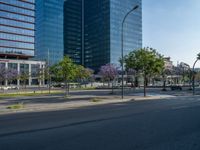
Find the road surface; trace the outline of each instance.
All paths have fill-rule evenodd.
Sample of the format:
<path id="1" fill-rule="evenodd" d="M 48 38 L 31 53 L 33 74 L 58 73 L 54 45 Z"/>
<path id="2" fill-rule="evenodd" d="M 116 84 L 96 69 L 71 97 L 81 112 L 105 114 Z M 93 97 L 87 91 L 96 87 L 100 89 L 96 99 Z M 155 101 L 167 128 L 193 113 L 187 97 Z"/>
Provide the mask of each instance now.
<path id="1" fill-rule="evenodd" d="M 180 97 L 160 100 L 140 101 L 134 101 L 123 103 L 110 104 L 99 106 L 81 108 L 73 110 L 37 113 L 33 113 L 9 115 L 4 115 L 0 116 L 0 150 L 200 150 L 200 96 L 195 97 Z"/>

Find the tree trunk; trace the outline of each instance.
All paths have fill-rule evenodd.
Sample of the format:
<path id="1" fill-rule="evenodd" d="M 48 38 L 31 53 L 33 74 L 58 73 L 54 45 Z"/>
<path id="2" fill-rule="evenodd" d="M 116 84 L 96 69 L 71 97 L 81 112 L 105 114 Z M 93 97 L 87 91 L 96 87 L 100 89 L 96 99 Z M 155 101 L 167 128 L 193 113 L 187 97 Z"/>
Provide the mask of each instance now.
<path id="1" fill-rule="evenodd" d="M 26 78 L 24 81 L 24 87 L 26 91 Z"/>
<path id="2" fill-rule="evenodd" d="M 70 84 L 68 82 L 67 89 L 67 94 L 69 97 L 70 91 Z"/>
<path id="3" fill-rule="evenodd" d="M 85 88 L 87 88 L 86 79 L 84 82 L 85 84 Z"/>
<path id="4" fill-rule="evenodd" d="M 113 84 L 113 80 L 112 83 L 112 93 L 111 91 L 112 95 L 114 93 Z"/>
<path id="5" fill-rule="evenodd" d="M 163 91 L 166 91 L 166 80 L 164 80 L 163 83 Z"/>
<path id="6" fill-rule="evenodd" d="M 41 93 L 42 93 L 42 91 L 40 87 L 40 82 L 39 80 L 38 88 Z"/>
<path id="7" fill-rule="evenodd" d="M 110 80 L 108 80 L 108 88 L 110 88 Z"/>
<path id="8" fill-rule="evenodd" d="M 68 95 L 68 88 L 67 90 L 68 84 L 66 78 L 65 81 L 65 86 L 64 84 L 65 92 L 65 97 L 69 96 Z"/>
<path id="9" fill-rule="evenodd" d="M 163 77 L 163 87 L 162 91 L 166 91 L 166 80 L 164 76 Z"/>
<path id="10" fill-rule="evenodd" d="M 146 84 L 147 80 L 146 76 L 144 76 L 144 97 L 146 97 Z"/>
<path id="11" fill-rule="evenodd" d="M 49 75 L 49 94 L 51 94 L 51 77 Z"/>
<path id="12" fill-rule="evenodd" d="M 135 78 L 135 87 L 138 87 L 139 85 L 138 81 L 138 77 L 136 75 Z"/>

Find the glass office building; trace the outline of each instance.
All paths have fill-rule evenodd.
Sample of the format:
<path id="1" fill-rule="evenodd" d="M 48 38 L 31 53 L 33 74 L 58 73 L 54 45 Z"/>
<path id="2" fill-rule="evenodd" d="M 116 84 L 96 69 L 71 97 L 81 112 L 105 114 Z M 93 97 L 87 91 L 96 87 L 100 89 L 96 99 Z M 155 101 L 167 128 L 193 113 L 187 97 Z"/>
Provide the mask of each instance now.
<path id="1" fill-rule="evenodd" d="M 119 64 L 119 59 L 121 56 L 121 34 L 122 22 L 124 17 L 134 6 L 138 5 L 140 7 L 139 8 L 130 14 L 125 21 L 124 26 L 124 55 L 128 54 L 131 51 L 136 50 L 140 48 L 142 48 L 142 1 L 140 0 L 110 0 L 110 62 L 115 64 Z"/>
<path id="2" fill-rule="evenodd" d="M 80 64 L 84 65 L 84 42 L 83 44 L 84 38 L 84 19 L 83 21 L 84 15 L 84 9 L 83 0 L 65 0 L 64 5 L 64 53 L 68 55 L 78 64 Z"/>
<path id="3" fill-rule="evenodd" d="M 85 0 L 84 6 L 85 8 L 85 15 L 84 13 L 85 18 L 85 22 L 84 27 L 85 31 L 84 34 L 85 40 L 84 38 L 85 48 L 84 52 L 85 58 L 85 66 L 86 66 L 93 69 L 97 71 L 100 67 L 101 66 L 105 64 L 110 62 L 110 0 L 95 0 L 91 1 L 89 0 Z"/>
<path id="4" fill-rule="evenodd" d="M 50 64 L 54 64 L 60 61 L 63 57 L 64 50 L 63 33 L 64 24 L 63 26 L 63 20 L 64 14 L 63 16 L 64 7 L 63 9 L 64 1 L 65 0 L 36 0 L 36 46 L 36 57 L 37 59 L 49 62 Z"/>
<path id="5" fill-rule="evenodd" d="M 121 56 L 121 28 L 123 19 L 127 12 L 129 12 L 134 6 L 139 5 L 139 8 L 129 15 L 125 23 L 124 30 L 124 55 L 133 50 L 138 49 L 142 47 L 142 0 L 78 0 L 76 2 L 72 0 L 67 0 L 65 4 L 65 26 L 64 30 L 65 34 L 65 53 L 71 56 L 75 61 L 80 63 L 80 60 L 87 67 L 94 69 L 97 72 L 101 66 L 108 63 L 111 63 L 119 65 L 119 59 Z"/>
<path id="6" fill-rule="evenodd" d="M 124 30 L 124 54 L 142 47 L 142 0 L 72 0 L 36 0 L 36 57 L 42 60 L 48 61 L 52 64 L 56 63 L 62 59 L 65 54 L 69 55 L 77 64 L 81 64 L 97 71 L 103 65 L 108 63 L 119 64 L 119 59 L 121 56 L 121 27 L 122 21 L 127 12 L 129 12 L 134 6 L 139 5 L 139 8 L 129 15 L 125 23 Z"/>
<path id="7" fill-rule="evenodd" d="M 0 57 L 3 58 L 24 58 L 26 59 L 34 56 L 35 44 L 35 0 L 0 0 Z"/>

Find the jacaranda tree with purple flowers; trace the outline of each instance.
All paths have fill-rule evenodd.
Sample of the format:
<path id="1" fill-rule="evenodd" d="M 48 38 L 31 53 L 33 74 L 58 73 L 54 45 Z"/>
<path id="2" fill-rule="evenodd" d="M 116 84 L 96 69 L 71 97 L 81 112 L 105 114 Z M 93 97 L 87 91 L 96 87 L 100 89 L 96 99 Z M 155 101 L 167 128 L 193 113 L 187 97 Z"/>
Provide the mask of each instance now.
<path id="1" fill-rule="evenodd" d="M 113 88 L 113 80 L 118 76 L 118 72 L 117 67 L 113 64 L 107 64 L 102 66 L 101 66 L 100 70 L 99 75 L 101 75 L 105 82 L 106 81 L 107 81 L 110 88 L 110 82 L 112 82 L 112 90 Z M 112 91 L 113 93 L 113 90 Z"/>
<path id="2" fill-rule="evenodd" d="M 12 83 L 12 81 L 16 80 L 18 77 L 18 73 L 17 69 L 9 68 L 10 69 L 6 69 L 6 75 L 5 76 L 8 82 L 8 83 Z"/>
<path id="3" fill-rule="evenodd" d="M 5 81 L 6 75 L 5 77 L 6 73 L 5 65 L 1 64 L 0 65 L 0 83 L 2 86 L 2 82 Z"/>
<path id="4" fill-rule="evenodd" d="M 16 69 L 10 68 L 6 68 L 4 64 L 0 64 L 0 82 L 2 86 L 2 83 L 4 80 L 4 84 L 7 79 L 8 84 L 17 79 L 18 75 L 18 73 Z"/>

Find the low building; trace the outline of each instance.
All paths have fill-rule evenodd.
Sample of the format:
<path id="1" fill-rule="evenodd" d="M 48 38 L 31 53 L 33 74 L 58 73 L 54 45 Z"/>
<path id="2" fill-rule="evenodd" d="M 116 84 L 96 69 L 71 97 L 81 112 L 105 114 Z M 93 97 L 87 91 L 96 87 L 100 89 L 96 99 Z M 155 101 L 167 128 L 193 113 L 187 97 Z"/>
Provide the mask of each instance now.
<path id="1" fill-rule="evenodd" d="M 173 70 L 173 62 L 172 62 L 170 57 L 164 57 L 165 67 L 166 70 Z"/>
<path id="2" fill-rule="evenodd" d="M 29 86 L 38 85 L 43 86 L 41 85 L 45 85 L 45 80 L 43 76 L 42 78 L 40 77 L 45 75 L 43 74 L 39 74 L 39 72 L 43 70 L 45 68 L 45 64 L 47 64 L 43 61 L 39 61 L 27 60 L 7 59 L 0 59 L 0 63 L 1 67 L 5 67 L 5 70 L 12 69 L 17 71 L 17 75 L 20 75 L 22 73 L 27 73 L 27 80 L 25 84 Z M 14 85 L 18 87 L 24 84 L 23 81 L 20 80 L 20 78 L 15 79 L 17 80 L 12 81 L 12 83 L 8 83 L 7 79 L 3 81 L 2 81 L 1 85 L 7 86 L 12 85 Z"/>

